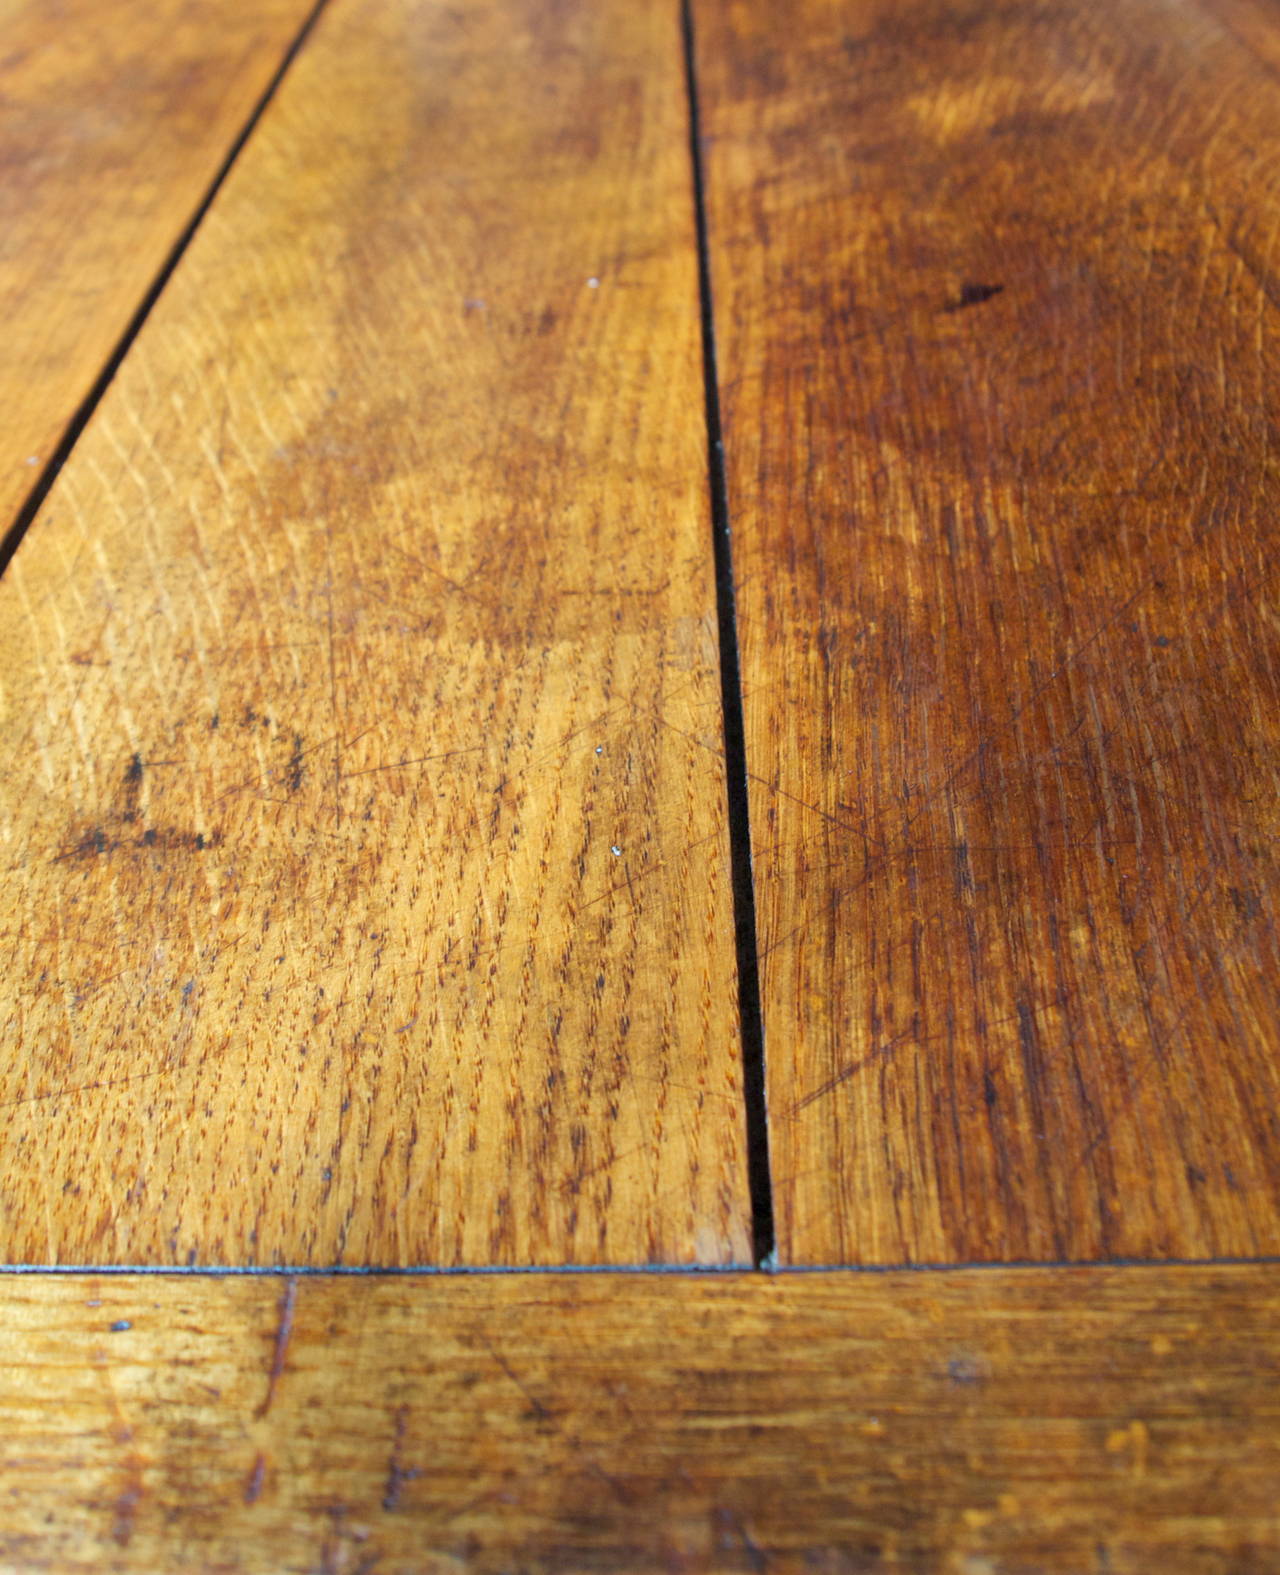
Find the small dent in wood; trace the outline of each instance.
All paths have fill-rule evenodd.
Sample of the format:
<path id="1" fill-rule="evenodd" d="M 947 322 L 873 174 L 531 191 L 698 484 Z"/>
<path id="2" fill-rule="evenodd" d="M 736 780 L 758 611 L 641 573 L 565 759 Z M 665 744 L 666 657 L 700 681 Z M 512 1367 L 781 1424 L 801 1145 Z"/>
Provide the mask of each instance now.
<path id="1" fill-rule="evenodd" d="M 970 1356 L 963 1355 L 952 1358 L 948 1363 L 947 1374 L 952 1382 L 958 1385 L 974 1385 L 982 1382 L 984 1375 L 979 1363 Z"/>
<path id="2" fill-rule="evenodd" d="M 990 285 L 977 282 L 966 282 L 961 285 L 958 297 L 947 303 L 942 310 L 949 312 L 954 312 L 985 303 L 1004 291 L 1005 286 L 1001 284 Z"/>

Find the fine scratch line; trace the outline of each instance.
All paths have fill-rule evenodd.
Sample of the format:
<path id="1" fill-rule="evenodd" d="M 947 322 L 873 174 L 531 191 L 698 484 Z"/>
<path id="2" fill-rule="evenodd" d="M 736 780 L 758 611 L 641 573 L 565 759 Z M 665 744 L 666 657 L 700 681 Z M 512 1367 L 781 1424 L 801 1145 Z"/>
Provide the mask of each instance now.
<path id="1" fill-rule="evenodd" d="M 286 1281 L 279 1303 L 279 1316 L 266 1394 L 256 1413 L 259 1419 L 265 1417 L 270 1410 L 280 1380 L 284 1372 L 289 1343 L 292 1335 L 299 1281 L 297 1275 L 291 1275 Z"/>

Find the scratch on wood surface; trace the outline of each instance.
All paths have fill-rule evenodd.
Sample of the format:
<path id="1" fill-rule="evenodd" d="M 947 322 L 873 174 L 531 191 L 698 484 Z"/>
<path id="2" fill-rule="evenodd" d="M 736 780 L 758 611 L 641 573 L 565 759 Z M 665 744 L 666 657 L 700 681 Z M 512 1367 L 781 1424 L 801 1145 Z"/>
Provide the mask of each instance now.
<path id="1" fill-rule="evenodd" d="M 556 1425 L 555 1413 L 533 1393 L 508 1360 L 498 1349 L 491 1339 L 487 1336 L 482 1336 L 484 1344 L 495 1362 L 503 1373 L 524 1397 L 530 1406 L 532 1415 L 541 1423 Z"/>
<path id="2" fill-rule="evenodd" d="M 297 1276 L 290 1276 L 287 1280 L 278 1305 L 278 1320 L 265 1396 L 256 1413 L 259 1420 L 269 1413 L 280 1380 L 284 1372 L 289 1344 L 292 1334 L 299 1282 Z"/>
<path id="3" fill-rule="evenodd" d="M 257 1502 L 261 1495 L 264 1484 L 266 1472 L 266 1462 L 265 1455 L 260 1451 L 256 1456 L 245 1484 L 243 1496 L 246 1505 L 251 1505 Z"/>
<path id="4" fill-rule="evenodd" d="M 408 1406 L 402 1405 L 396 1411 L 393 1440 L 388 1462 L 387 1477 L 382 1502 L 382 1509 L 392 1511 L 399 1508 L 403 1486 L 422 1476 L 421 1468 L 407 1467 L 401 1462 L 409 1410 Z"/>
<path id="5" fill-rule="evenodd" d="M 843 1066 L 823 1083 L 798 1099 L 784 1114 L 789 1117 L 797 1116 L 869 1067 L 894 1055 L 899 1046 L 909 1042 L 914 1048 L 944 1039 L 955 1032 L 952 1028 L 921 1035 L 908 1028 L 859 1059 Z M 1034 1007 L 1020 1010 L 1014 1013 L 982 1021 L 982 1030 L 1011 1023 L 1025 1021 L 1029 1011 L 1031 1015 L 1066 1006 L 1067 995 L 1059 995 Z"/>

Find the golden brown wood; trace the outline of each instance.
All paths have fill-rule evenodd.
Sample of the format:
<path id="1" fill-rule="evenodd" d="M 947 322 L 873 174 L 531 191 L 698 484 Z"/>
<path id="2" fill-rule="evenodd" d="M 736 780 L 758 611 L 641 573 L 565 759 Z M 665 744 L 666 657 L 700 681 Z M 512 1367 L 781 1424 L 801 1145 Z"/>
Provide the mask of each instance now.
<path id="1" fill-rule="evenodd" d="M 1272 255 L 1280 193 L 1280 85 L 1258 50 L 1276 52 L 1274 15 L 1237 0 L 1217 6 L 1133 0 L 1085 5 L 882 0 L 698 0 L 714 272 L 743 659 L 777 1206 L 783 1258 L 798 1262 L 1251 1254 L 1280 1249 L 1280 963 L 1277 959 L 1280 485 L 1270 404 L 1280 371 Z"/>
<path id="2" fill-rule="evenodd" d="M 348 0 L 323 14 L 17 555 L 0 595 L 4 852 L 1 1257 L 36 1262 L 381 1264 L 742 1260 L 749 1247 L 700 374 L 699 313 L 678 17 L 670 7 L 498 0 L 457 8 L 390 0 Z"/>
<path id="3" fill-rule="evenodd" d="M 1271 1575 L 1280 1557 L 1280 1278 L 1273 1266 L 1229 1269 L 1047 1270 L 785 1277 L 504 1276 L 453 1280 L 198 1279 L 30 1276 L 5 1280 L 0 1330 L 1 1557 L 7 1569 L 299 1571 L 934 1571 L 968 1575 Z"/>
<path id="4" fill-rule="evenodd" d="M 150 0 L 144 5 L 115 0 L 6 0 L 0 8 L 0 319 L 5 327 L 0 383 L 0 536 L 7 529 L 205 193 L 309 13 L 312 0 Z"/>

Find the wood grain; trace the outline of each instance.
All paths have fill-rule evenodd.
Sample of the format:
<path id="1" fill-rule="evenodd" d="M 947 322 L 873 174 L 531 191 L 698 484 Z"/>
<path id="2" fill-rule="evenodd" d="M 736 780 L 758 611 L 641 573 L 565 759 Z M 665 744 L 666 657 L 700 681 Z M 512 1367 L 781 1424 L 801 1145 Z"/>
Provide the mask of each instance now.
<path id="1" fill-rule="evenodd" d="M 38 1276 L 6 1279 L 0 1328 L 0 1465 L 3 1469 L 0 1557 L 6 1569 L 414 1572 L 444 1570 L 913 1571 L 1053 1575 L 1271 1575 L 1280 1550 L 1280 1279 L 1274 1266 L 1224 1270 L 1002 1270 L 874 1276 L 530 1276 L 371 1280 Z"/>
<path id="2" fill-rule="evenodd" d="M 1277 955 L 1280 539 L 1273 393 L 1280 370 L 1274 247 L 1280 199 L 1280 103 L 1273 13 L 1247 3 L 1056 3 L 698 0 L 714 280 L 741 633 L 778 1223 L 783 1260 L 868 1262 L 1248 1255 L 1280 1249 L 1280 960 Z"/>
<path id="3" fill-rule="evenodd" d="M 0 317 L 6 328 L 0 372 L 0 538 L 11 523 L 205 193 L 309 13 L 312 0 L 267 0 L 249 7 L 232 0 L 58 0 L 6 0 L 0 11 Z"/>
<path id="4" fill-rule="evenodd" d="M 39 1262 L 366 1264 L 742 1261 L 749 1241 L 700 365 L 700 322 L 679 19 L 669 7 L 493 0 L 459 9 L 392 0 L 349 0 L 322 15 L 15 559 L 0 595 L 4 850 L 1 1258 Z"/>

